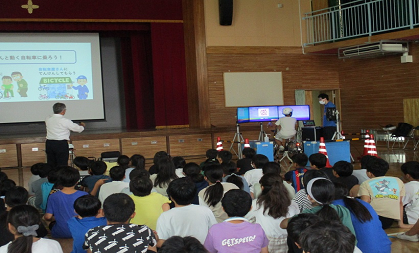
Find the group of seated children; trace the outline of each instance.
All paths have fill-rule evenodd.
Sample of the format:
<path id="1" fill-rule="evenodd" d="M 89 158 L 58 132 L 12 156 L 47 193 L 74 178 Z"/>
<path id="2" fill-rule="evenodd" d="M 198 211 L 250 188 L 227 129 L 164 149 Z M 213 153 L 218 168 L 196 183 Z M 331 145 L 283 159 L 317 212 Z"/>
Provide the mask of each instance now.
<path id="1" fill-rule="evenodd" d="M 342 161 L 338 162 L 331 168 L 325 168 L 327 159 L 323 154 L 314 154 L 308 157 L 304 154 L 297 154 L 292 158 L 294 169 L 281 176 L 281 168 L 278 163 L 270 162 L 266 156 L 249 152 L 242 164 L 250 163 L 251 169 L 238 167 L 231 161 L 232 155 L 227 151 L 215 152 L 208 150 L 206 161 L 201 164 L 187 163 L 180 157 L 173 159 L 163 151 L 157 153 L 149 170 L 145 166 L 145 159 L 142 155 L 121 156 L 117 165 L 109 170 L 110 177 L 106 176 L 106 164 L 100 161 L 87 161 L 82 158 L 75 160 L 88 175 L 81 180 L 79 170 L 69 166 L 52 168 L 46 164 L 35 164 L 31 170 L 34 174 L 29 186 L 32 198 L 24 188 L 16 186 L 0 171 L 0 188 L 8 208 L 0 212 L 0 225 L 3 232 L 0 252 L 15 252 L 19 245 L 31 248 L 33 252 L 44 252 L 46 247 L 52 247 L 48 252 L 62 252 L 60 247 L 52 241 L 40 238 L 46 236 L 46 229 L 40 221 L 39 213 L 45 209 L 43 218 L 47 221 L 53 238 L 73 238 L 73 252 L 157 252 L 226 252 L 312 252 L 391 252 L 391 243 L 384 231 L 396 221 L 399 227 L 412 229 L 396 236 L 402 239 L 418 242 L 419 224 L 419 162 L 408 162 L 402 166 L 406 184 L 397 178 L 385 175 L 389 168 L 388 162 L 376 157 L 364 158 L 362 166 L 369 179 L 361 183 L 353 174 L 352 164 Z M 173 251 L 178 245 L 183 251 Z M 16 219 L 15 214 L 26 218 Z"/>

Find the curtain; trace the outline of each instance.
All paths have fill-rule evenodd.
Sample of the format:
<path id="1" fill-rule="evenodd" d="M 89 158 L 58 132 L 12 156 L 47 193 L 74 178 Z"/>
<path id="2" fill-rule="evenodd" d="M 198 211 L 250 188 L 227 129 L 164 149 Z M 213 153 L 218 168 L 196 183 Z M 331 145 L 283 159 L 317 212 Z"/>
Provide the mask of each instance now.
<path id="1" fill-rule="evenodd" d="M 150 33 L 133 33 L 128 37 L 123 37 L 121 41 L 121 47 L 124 83 L 126 118 L 127 129 L 134 130 L 151 128 L 155 127 L 154 106 L 153 77 L 151 57 L 151 48 Z"/>
<path id="2" fill-rule="evenodd" d="M 151 29 L 154 81 L 154 102 L 156 126 L 181 125 L 189 125 L 188 112 L 187 87 L 186 80 L 185 53 L 183 31 L 183 24 L 171 23 L 151 23 Z"/>

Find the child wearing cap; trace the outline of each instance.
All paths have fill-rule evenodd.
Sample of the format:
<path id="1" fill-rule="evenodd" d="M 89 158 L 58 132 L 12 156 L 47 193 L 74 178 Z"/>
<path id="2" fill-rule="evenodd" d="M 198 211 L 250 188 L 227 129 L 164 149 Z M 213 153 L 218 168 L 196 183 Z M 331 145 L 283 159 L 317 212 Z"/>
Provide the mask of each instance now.
<path id="1" fill-rule="evenodd" d="M 275 136 L 275 142 L 278 144 L 280 152 L 284 150 L 284 140 L 286 140 L 294 137 L 296 133 L 297 123 L 296 118 L 292 118 L 293 109 L 291 108 L 284 108 L 282 112 L 285 117 L 281 117 L 275 124 L 278 130 Z M 268 127 L 270 127 L 273 125 L 269 122 Z"/>

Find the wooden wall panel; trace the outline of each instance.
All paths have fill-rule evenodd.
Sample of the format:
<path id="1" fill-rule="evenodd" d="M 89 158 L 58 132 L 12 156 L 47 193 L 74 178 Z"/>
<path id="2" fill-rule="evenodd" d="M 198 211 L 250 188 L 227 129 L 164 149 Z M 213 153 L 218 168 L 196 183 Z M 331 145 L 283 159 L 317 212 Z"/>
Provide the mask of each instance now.
<path id="1" fill-rule="evenodd" d="M 46 162 L 45 143 L 43 142 L 44 143 L 39 143 L 21 144 L 22 162 L 22 166 L 31 166 L 36 163 L 44 163 Z"/>
<path id="2" fill-rule="evenodd" d="M 170 150 L 169 152 L 172 157 L 177 156 L 205 156 L 206 151 L 212 147 L 211 142 L 211 134 L 196 134 L 194 135 L 173 135 L 169 137 L 169 142 Z"/>
<path id="3" fill-rule="evenodd" d="M 414 127 L 419 126 L 419 116 L 418 118 L 419 112 L 419 98 L 414 98 L 416 99 L 405 99 L 403 100 L 404 116 L 404 122 L 408 123 L 413 125 Z"/>
<path id="4" fill-rule="evenodd" d="M 207 83 L 207 66 L 206 43 L 204 9 L 204 1 L 188 0 L 182 0 L 184 25 L 185 37 L 186 70 L 186 77 L 187 81 L 189 124 L 192 127 L 197 127 L 206 128 L 210 127 L 208 88 Z"/>
<path id="5" fill-rule="evenodd" d="M 120 151 L 120 146 L 119 139 L 100 139 L 98 140 L 89 140 L 73 141 L 72 143 L 74 146 L 74 152 L 76 156 L 80 156 L 91 157 L 100 158 L 102 152 L 115 151 Z"/>
<path id="6" fill-rule="evenodd" d="M 223 72 L 268 72 L 281 71 L 283 75 L 283 82 L 284 104 L 295 104 L 295 89 L 318 89 L 331 90 L 339 88 L 339 77 L 338 66 L 340 62 L 336 56 L 314 55 L 303 55 L 300 48 L 290 47 L 215 47 L 207 48 L 208 56 L 208 78 L 210 106 L 210 112 L 211 124 L 218 127 L 223 126 L 234 126 L 236 121 L 236 108 L 225 108 L 224 93 Z M 270 90 L 268 91 L 262 90 L 259 92 L 276 92 Z M 259 124 L 253 123 L 254 127 Z"/>
<path id="7" fill-rule="evenodd" d="M 314 11 L 328 8 L 329 7 L 328 0 L 313 0 L 311 1 L 312 3 L 312 10 Z"/>
<path id="8" fill-rule="evenodd" d="M 341 86 L 341 101 L 342 107 L 341 112 L 343 120 L 342 123 L 344 131 L 358 131 L 361 129 L 379 129 L 383 126 L 390 124 L 396 125 L 404 120 L 403 100 L 408 99 L 419 98 L 419 91 L 418 87 L 419 75 L 419 45 L 413 43 L 410 46 L 410 54 L 413 55 L 414 63 L 400 63 L 400 56 L 391 56 L 379 57 L 368 59 L 347 59 L 339 63 L 340 69 L 339 73 Z"/>
<path id="9" fill-rule="evenodd" d="M 0 145 L 0 167 L 16 167 L 18 166 L 17 147 L 15 144 L 3 144 L 5 145 Z"/>
<path id="10" fill-rule="evenodd" d="M 149 159 L 154 157 L 155 153 L 159 151 L 163 151 L 168 152 L 167 147 L 166 136 L 155 136 L 153 137 L 128 138 L 121 139 L 122 150 L 122 154 L 126 155 L 130 157 L 135 154 L 142 154 L 145 158 Z"/>
<path id="11" fill-rule="evenodd" d="M 246 138 L 250 140 L 257 140 L 259 136 L 260 131 L 241 131 L 242 133 L 243 138 L 246 139 Z M 268 134 L 271 134 L 270 130 L 266 127 L 266 123 L 263 123 L 264 127 L 264 131 Z"/>
<path id="12" fill-rule="evenodd" d="M 312 105 L 313 103 L 313 92 L 308 90 L 306 91 L 305 92 L 305 104 Z M 314 107 L 310 106 L 310 118 L 313 119 L 314 113 L 313 108 Z"/>

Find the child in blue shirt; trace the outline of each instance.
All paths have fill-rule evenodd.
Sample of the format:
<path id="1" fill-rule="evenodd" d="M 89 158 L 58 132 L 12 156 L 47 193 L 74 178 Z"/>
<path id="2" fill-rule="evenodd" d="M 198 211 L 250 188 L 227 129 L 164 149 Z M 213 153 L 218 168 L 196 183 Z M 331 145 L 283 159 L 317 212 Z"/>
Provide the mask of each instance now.
<path id="1" fill-rule="evenodd" d="M 50 195 L 48 199 L 46 211 L 44 218 L 47 221 L 56 221 L 50 223 L 51 233 L 53 238 L 73 238 L 68 227 L 67 222 L 69 219 L 77 215 L 75 212 L 73 207 L 75 200 L 81 196 L 89 194 L 87 192 L 75 190 L 75 187 L 79 180 L 80 176 L 78 170 L 69 166 L 62 166 L 58 172 L 58 181 L 57 183 L 63 187 L 61 191 L 56 192 Z"/>
<path id="2" fill-rule="evenodd" d="M 299 190 L 304 189 L 304 185 L 302 183 L 302 179 L 304 174 L 307 170 L 305 167 L 308 161 L 308 159 L 307 155 L 303 153 L 298 153 L 300 154 L 295 154 L 292 158 L 293 163 L 292 165 L 294 169 L 290 171 L 287 172 L 284 176 L 284 180 L 290 183 L 294 187 L 296 194 Z"/>
<path id="3" fill-rule="evenodd" d="M 107 224 L 106 218 L 102 216 L 101 203 L 95 196 L 90 195 L 86 195 L 78 198 L 74 203 L 74 209 L 78 216 L 72 218 L 67 222 L 68 226 L 73 238 L 73 248 L 72 253 L 84 253 L 86 252 L 83 248 L 85 237 L 86 232 L 90 229 L 99 226 L 103 226 Z"/>
<path id="4" fill-rule="evenodd" d="M 50 170 L 47 177 L 48 181 L 43 183 L 41 186 L 42 196 L 42 203 L 40 206 L 40 207 L 44 213 L 45 212 L 47 204 L 48 198 L 53 188 L 53 187 L 58 179 L 57 171 L 55 170 Z"/>

